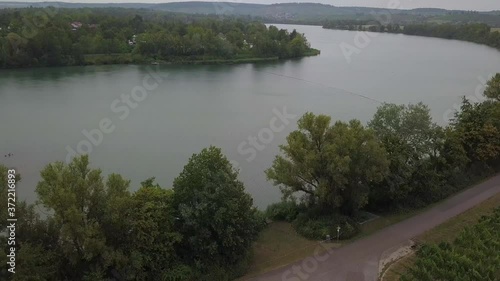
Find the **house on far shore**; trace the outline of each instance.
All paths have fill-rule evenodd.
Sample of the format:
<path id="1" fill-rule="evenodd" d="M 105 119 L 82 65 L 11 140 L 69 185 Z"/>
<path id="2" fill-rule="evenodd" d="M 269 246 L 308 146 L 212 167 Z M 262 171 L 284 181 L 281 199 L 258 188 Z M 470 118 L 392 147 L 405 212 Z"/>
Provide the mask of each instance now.
<path id="1" fill-rule="evenodd" d="M 71 25 L 73 31 L 77 31 L 76 30 L 81 28 L 84 25 L 80 22 L 72 22 Z"/>
<path id="2" fill-rule="evenodd" d="M 132 46 L 136 45 L 136 41 L 137 37 L 138 36 L 134 35 L 132 36 L 132 40 L 128 40 L 128 44 L 131 46 Z"/>

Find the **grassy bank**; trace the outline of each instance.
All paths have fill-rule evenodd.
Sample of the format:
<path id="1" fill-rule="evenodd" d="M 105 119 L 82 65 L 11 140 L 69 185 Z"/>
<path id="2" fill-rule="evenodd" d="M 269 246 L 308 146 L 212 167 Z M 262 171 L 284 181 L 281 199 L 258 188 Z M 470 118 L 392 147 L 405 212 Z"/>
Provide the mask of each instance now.
<path id="1" fill-rule="evenodd" d="M 309 240 L 299 235 L 293 228 L 291 223 L 283 222 L 273 222 L 260 234 L 259 238 L 253 247 L 254 255 L 253 261 L 247 274 L 239 280 L 241 281 L 246 280 L 252 277 L 284 266 L 312 255 L 317 251 L 322 252 L 327 248 L 335 247 L 339 247 L 345 244 L 351 243 L 358 239 L 372 234 L 384 228 L 404 220 L 426 210 L 424 209 L 408 212 L 392 214 L 388 214 L 368 222 L 361 225 L 361 233 L 350 240 L 340 241 L 340 243 L 326 243 L 321 244 L 320 241 Z"/>
<path id="2" fill-rule="evenodd" d="M 258 241 L 254 244 L 253 249 L 254 258 L 247 275 L 237 280 L 243 281 L 260 274 L 289 264 L 308 256 L 312 255 L 316 252 L 322 252 L 329 248 L 341 246 L 336 243 L 325 243 L 321 244 L 317 241 L 308 240 L 299 235 L 293 228 L 291 224 L 286 222 L 272 222 L 260 235 Z"/>

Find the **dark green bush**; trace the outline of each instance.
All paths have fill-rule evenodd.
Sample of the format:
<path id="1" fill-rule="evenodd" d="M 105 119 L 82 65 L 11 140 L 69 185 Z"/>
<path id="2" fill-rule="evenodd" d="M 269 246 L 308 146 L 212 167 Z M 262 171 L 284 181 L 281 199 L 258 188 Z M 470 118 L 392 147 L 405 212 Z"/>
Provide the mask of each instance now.
<path id="1" fill-rule="evenodd" d="M 284 221 L 291 222 L 295 220 L 303 207 L 292 201 L 282 201 L 284 202 L 275 203 L 268 206 L 265 212 L 266 217 L 274 221 Z"/>
<path id="2" fill-rule="evenodd" d="M 324 240 L 327 235 L 330 235 L 332 239 L 337 239 L 337 228 L 339 225 L 341 229 L 339 238 L 343 240 L 352 238 L 360 232 L 359 226 L 356 222 L 349 218 L 341 215 L 333 215 L 317 217 L 312 216 L 309 214 L 304 213 L 297 216 L 296 220 L 293 222 L 293 226 L 298 233 L 306 238 L 314 240 Z"/>

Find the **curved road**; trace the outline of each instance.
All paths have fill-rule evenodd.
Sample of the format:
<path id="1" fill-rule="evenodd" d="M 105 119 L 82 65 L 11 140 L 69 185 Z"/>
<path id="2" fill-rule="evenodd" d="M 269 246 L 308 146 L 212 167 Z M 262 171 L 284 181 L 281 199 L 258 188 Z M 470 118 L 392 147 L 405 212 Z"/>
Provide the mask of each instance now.
<path id="1" fill-rule="evenodd" d="M 401 247 L 409 245 L 411 239 L 469 209 L 500 192 L 500 174 L 476 186 L 454 196 L 426 211 L 416 216 L 386 228 L 374 234 L 337 249 L 331 250 L 325 253 L 319 253 L 293 264 L 251 279 L 255 281 L 301 281 L 305 280 L 318 281 L 377 281 L 379 273 L 379 261 Z"/>

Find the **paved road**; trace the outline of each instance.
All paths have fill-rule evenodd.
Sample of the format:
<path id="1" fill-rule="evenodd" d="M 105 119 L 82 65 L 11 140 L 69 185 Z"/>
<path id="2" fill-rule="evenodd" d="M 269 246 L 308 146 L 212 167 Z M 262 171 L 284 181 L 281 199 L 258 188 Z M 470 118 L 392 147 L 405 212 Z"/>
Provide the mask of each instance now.
<path id="1" fill-rule="evenodd" d="M 319 253 L 284 268 L 273 271 L 252 279 L 254 281 L 301 281 L 305 280 L 318 281 L 376 281 L 378 277 L 380 260 L 401 247 L 409 244 L 411 239 L 482 202 L 500 192 L 500 175 L 450 198 L 444 202 L 416 216 L 382 230 L 368 237 L 356 241 L 343 247 L 326 253 Z"/>

